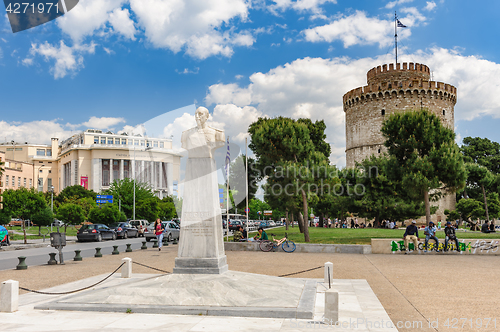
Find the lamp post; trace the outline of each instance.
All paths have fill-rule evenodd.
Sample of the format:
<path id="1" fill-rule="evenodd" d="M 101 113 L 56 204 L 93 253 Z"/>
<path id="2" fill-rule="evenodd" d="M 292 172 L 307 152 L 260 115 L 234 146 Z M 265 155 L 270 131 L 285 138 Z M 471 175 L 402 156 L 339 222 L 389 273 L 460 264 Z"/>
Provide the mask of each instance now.
<path id="1" fill-rule="evenodd" d="M 135 220 L 135 203 L 136 197 L 135 199 L 136 193 L 135 187 L 136 185 L 136 166 L 135 149 L 135 139 L 134 142 L 134 165 L 133 170 L 134 174 L 133 179 L 133 216 L 132 220 Z"/>
<path id="2" fill-rule="evenodd" d="M 53 216 L 53 198 L 54 186 L 52 186 L 50 187 L 51 195 L 51 210 Z M 51 233 L 52 231 L 52 225 L 53 223 L 51 225 Z M 54 219 L 53 217 L 53 222 L 54 222 L 55 217 Z M 59 228 L 58 231 L 59 233 Z"/>

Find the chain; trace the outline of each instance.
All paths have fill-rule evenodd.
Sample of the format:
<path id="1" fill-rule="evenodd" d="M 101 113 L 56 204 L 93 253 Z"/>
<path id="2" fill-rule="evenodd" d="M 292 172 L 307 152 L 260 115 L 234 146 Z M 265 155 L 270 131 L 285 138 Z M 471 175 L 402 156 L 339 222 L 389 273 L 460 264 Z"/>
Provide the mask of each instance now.
<path id="1" fill-rule="evenodd" d="M 322 266 L 317 266 L 319 267 L 312 268 L 310 269 L 297 272 L 288 274 L 280 275 L 277 277 L 283 277 L 299 274 L 315 270 L 322 268 L 324 267 Z"/>

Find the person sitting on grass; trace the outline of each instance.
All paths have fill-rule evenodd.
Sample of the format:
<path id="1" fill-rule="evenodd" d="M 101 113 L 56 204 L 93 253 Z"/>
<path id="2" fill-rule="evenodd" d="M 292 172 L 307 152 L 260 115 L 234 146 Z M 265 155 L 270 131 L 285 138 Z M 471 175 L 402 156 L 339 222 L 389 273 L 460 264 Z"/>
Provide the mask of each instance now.
<path id="1" fill-rule="evenodd" d="M 435 234 L 436 234 L 437 229 L 433 222 L 431 221 L 430 221 L 428 226 L 424 229 L 424 233 L 426 236 L 425 241 L 425 245 L 424 252 L 427 252 L 428 250 L 428 245 L 429 239 L 433 239 L 435 242 L 436 247 L 436 251 L 439 252 L 439 241 Z"/>
<path id="2" fill-rule="evenodd" d="M 268 238 L 267 233 L 262 229 L 264 228 L 260 227 L 258 229 L 258 234 L 254 236 L 253 240 L 258 241 L 268 240 Z"/>
<path id="3" fill-rule="evenodd" d="M 451 222 L 447 222 L 444 230 L 445 232 L 445 251 L 448 251 L 448 241 L 450 240 L 455 241 L 457 251 L 460 252 L 460 249 L 458 239 L 456 238 L 455 229 L 456 228 L 452 227 Z"/>
<path id="4" fill-rule="evenodd" d="M 409 250 L 409 241 L 412 241 L 416 250 L 418 249 L 418 245 L 420 240 L 418 234 L 418 229 L 416 225 L 416 221 L 414 219 L 411 224 L 407 226 L 407 227 L 403 236 L 405 248 L 406 248 L 405 254 L 408 254 Z"/>
<path id="5" fill-rule="evenodd" d="M 489 221 L 487 221 L 482 225 L 481 230 L 482 233 L 486 233 L 495 232 L 495 230 L 490 230 Z"/>

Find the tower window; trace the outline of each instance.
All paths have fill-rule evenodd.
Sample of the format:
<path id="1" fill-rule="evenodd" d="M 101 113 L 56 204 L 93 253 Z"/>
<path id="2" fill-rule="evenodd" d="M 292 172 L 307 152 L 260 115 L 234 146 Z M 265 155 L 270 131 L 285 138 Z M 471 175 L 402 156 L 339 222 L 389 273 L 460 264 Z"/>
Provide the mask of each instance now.
<path id="1" fill-rule="evenodd" d="M 381 111 L 381 115 L 384 116 L 385 114 L 385 109 L 382 109 Z"/>
<path id="2" fill-rule="evenodd" d="M 381 149 L 378 149 L 378 153 L 382 152 L 381 151 Z"/>
<path id="3" fill-rule="evenodd" d="M 445 110 L 443 108 L 443 112 L 442 110 L 443 113 L 443 117 L 445 114 Z"/>

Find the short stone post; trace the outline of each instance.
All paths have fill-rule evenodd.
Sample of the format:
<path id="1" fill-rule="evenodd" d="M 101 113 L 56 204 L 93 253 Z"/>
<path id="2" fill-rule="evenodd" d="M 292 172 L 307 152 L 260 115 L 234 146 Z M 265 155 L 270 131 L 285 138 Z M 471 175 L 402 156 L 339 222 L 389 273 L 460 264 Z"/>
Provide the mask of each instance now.
<path id="1" fill-rule="evenodd" d="M 158 241 L 157 240 L 153 240 L 153 244 L 152 248 L 158 248 Z"/>
<path id="2" fill-rule="evenodd" d="M 172 244 L 175 245 L 179 244 L 178 243 L 176 239 L 174 239 Z"/>
<path id="3" fill-rule="evenodd" d="M 327 322 L 333 326 L 335 326 L 335 324 L 338 320 L 339 300 L 339 296 L 338 292 L 332 289 L 330 289 L 325 292 L 325 308 L 324 317 Z"/>
<path id="4" fill-rule="evenodd" d="M 148 242 L 144 241 L 142 243 L 141 250 L 143 250 L 147 249 L 147 244 L 146 243 Z"/>
<path id="5" fill-rule="evenodd" d="M 82 261 L 83 259 L 81 255 L 80 256 L 81 250 L 75 250 L 75 254 L 74 261 Z"/>
<path id="6" fill-rule="evenodd" d="M 95 248 L 96 252 L 94 256 L 95 257 L 102 257 L 101 249 L 102 248 L 99 247 Z"/>
<path id="7" fill-rule="evenodd" d="M 118 249 L 118 245 L 114 245 L 113 248 L 112 255 L 118 255 L 119 253 Z"/>
<path id="8" fill-rule="evenodd" d="M 55 259 L 55 255 L 58 253 L 49 253 L 50 258 L 47 264 L 50 265 L 57 265 L 57 260 Z"/>
<path id="9" fill-rule="evenodd" d="M 324 283 L 329 285 L 330 288 L 333 281 L 333 263 L 329 262 L 326 262 L 324 266 Z"/>
<path id="10" fill-rule="evenodd" d="M 8 280 L 1 283 L 0 288 L 0 312 L 6 312 L 10 313 L 14 312 L 18 310 L 19 288 L 19 282 L 14 280 Z"/>
<path id="11" fill-rule="evenodd" d="M 16 267 L 17 270 L 26 270 L 28 267 L 25 262 L 26 257 L 24 256 L 20 256 L 18 257 L 19 261 L 18 265 Z"/>
<path id="12" fill-rule="evenodd" d="M 132 252 L 133 251 L 131 247 L 131 244 L 126 244 L 127 247 L 125 252 Z"/>
<path id="13" fill-rule="evenodd" d="M 121 278 L 131 278 L 132 272 L 132 259 L 127 257 L 125 258 L 124 259 L 123 257 L 122 262 L 126 263 L 122 266 L 121 271 Z"/>

